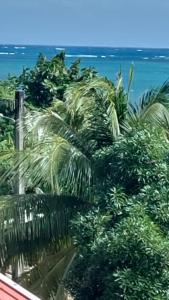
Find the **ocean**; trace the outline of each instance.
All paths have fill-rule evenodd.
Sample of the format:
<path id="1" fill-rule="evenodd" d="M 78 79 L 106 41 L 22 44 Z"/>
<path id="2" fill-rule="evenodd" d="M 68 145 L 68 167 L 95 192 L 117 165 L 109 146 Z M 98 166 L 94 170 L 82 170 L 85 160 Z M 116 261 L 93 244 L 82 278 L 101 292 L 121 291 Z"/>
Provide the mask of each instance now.
<path id="1" fill-rule="evenodd" d="M 17 75 L 21 73 L 24 67 L 32 68 L 35 64 L 39 53 L 42 53 L 50 59 L 61 51 L 65 51 L 66 55 L 66 64 L 69 65 L 79 57 L 81 60 L 81 67 L 94 67 L 101 75 L 105 76 L 114 81 L 116 80 L 119 69 L 123 74 L 125 87 L 127 85 L 130 67 L 134 66 L 134 78 L 130 96 L 133 101 L 138 101 L 138 100 L 142 93 L 151 88 L 160 86 L 163 82 L 169 79 L 169 49 L 157 49 L 135 48 L 96 47 L 78 47 L 50 46 L 6 45 L 0 45 L 0 79 L 5 79 L 9 75 Z"/>

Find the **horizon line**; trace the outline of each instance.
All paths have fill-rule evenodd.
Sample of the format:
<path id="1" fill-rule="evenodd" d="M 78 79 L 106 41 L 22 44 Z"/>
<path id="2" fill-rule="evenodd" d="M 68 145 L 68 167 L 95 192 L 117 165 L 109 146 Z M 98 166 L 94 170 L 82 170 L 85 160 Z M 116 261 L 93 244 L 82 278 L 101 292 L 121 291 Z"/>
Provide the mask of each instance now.
<path id="1" fill-rule="evenodd" d="M 7 46 L 32 46 L 49 47 L 72 47 L 79 48 L 77 47 L 88 48 L 118 48 L 125 49 L 123 48 L 130 49 L 167 49 L 168 51 L 169 47 L 160 47 L 140 46 L 113 46 L 95 45 L 73 45 L 55 44 L 41 44 L 27 43 L 29 44 L 23 43 L 24 44 L 18 43 L 1 43 L 0 41 L 0 45 Z"/>

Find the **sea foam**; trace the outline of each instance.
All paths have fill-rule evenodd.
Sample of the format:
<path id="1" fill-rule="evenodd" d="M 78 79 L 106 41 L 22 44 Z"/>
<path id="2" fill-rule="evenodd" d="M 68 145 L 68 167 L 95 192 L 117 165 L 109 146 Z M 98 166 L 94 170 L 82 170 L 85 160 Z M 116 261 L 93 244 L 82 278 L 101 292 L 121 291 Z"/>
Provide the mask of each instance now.
<path id="1" fill-rule="evenodd" d="M 0 55 L 15 55 L 15 53 L 11 52 L 13 53 L 4 52 L 0 52 Z"/>
<path id="2" fill-rule="evenodd" d="M 59 51 L 64 51 L 65 49 L 66 48 L 62 48 L 56 47 L 58 48 L 54 48 Z"/>
<path id="3" fill-rule="evenodd" d="M 160 55 L 162 56 L 155 56 L 152 58 L 157 60 L 160 59 L 168 59 L 168 57 L 166 56 Z"/>
<path id="4" fill-rule="evenodd" d="M 69 58 L 73 57 L 82 58 L 96 58 L 99 56 L 95 55 L 89 55 L 79 54 L 81 55 L 75 54 L 74 55 L 72 54 L 73 55 L 66 54 L 66 57 Z"/>
<path id="5" fill-rule="evenodd" d="M 18 49 L 26 49 L 26 47 L 24 46 L 16 46 L 13 48 Z"/>

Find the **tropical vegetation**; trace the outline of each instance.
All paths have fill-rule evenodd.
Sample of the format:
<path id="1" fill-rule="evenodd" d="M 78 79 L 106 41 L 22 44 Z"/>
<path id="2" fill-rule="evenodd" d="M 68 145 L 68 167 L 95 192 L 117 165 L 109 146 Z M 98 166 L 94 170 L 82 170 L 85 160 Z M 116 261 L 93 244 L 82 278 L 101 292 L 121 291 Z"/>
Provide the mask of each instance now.
<path id="1" fill-rule="evenodd" d="M 165 82 L 161 87 L 153 89 L 145 93 L 136 104 L 130 102 L 130 91 L 133 75 L 133 68 L 129 73 L 129 83 L 125 90 L 121 71 L 115 83 L 101 76 L 93 69 L 80 69 L 80 62 L 76 61 L 70 68 L 66 67 L 64 54 L 62 53 L 50 61 L 41 55 L 34 69 L 27 69 L 18 77 L 12 77 L 0 84 L 0 112 L 2 116 L 0 120 L 0 142 L 1 158 L 0 163 L 1 185 L 0 210 L 0 240 L 1 244 L 0 257 L 1 271 L 6 273 L 9 266 L 17 264 L 29 267 L 27 272 L 20 274 L 19 281 L 43 299 L 63 299 L 69 294 L 77 300 L 100 299 L 106 300 L 113 299 L 150 299 L 154 300 L 169 299 L 169 260 L 168 253 L 169 241 L 168 237 L 169 215 L 168 209 L 169 173 L 169 132 L 169 82 Z M 25 135 L 24 150 L 20 154 L 16 153 L 13 141 L 13 134 L 14 92 L 19 87 L 23 88 L 26 94 L 24 128 Z M 15 178 L 19 167 L 25 182 L 26 195 L 14 195 Z"/>

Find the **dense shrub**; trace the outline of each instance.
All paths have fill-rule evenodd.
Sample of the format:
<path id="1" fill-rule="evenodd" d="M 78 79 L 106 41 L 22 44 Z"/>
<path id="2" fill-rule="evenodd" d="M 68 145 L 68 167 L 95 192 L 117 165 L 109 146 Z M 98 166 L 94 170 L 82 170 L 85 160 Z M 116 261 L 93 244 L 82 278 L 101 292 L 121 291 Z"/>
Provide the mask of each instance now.
<path id="1" fill-rule="evenodd" d="M 125 137 L 123 137 L 116 143 L 110 147 L 105 147 L 95 153 L 94 157 L 96 169 L 100 175 L 96 185 L 96 192 L 95 201 L 93 209 L 89 211 L 87 215 L 80 214 L 72 224 L 72 231 L 77 249 L 77 256 L 66 283 L 67 287 L 75 297 L 76 300 L 101 299 L 105 300 L 116 299 L 134 300 L 139 299 L 162 299 L 160 300 L 168 299 L 169 281 L 169 254 L 168 250 L 169 244 L 168 236 L 169 216 L 168 209 L 169 189 L 167 159 L 168 145 L 164 136 L 160 131 L 144 128 L 140 130 L 135 130 Z M 108 191 L 105 195 L 103 191 Z"/>
<path id="2" fill-rule="evenodd" d="M 168 154 L 168 143 L 160 129 L 146 127 L 141 129 L 137 128 L 133 129 L 128 135 L 124 135 L 115 142 L 111 146 L 102 148 L 95 153 L 94 158 L 95 171 L 97 175 L 97 180 L 98 184 L 97 189 L 103 190 L 102 186 L 104 186 L 104 194 L 106 189 L 109 189 L 119 184 L 125 190 L 126 194 L 137 194 L 145 185 L 154 183 L 155 184 L 160 181 L 166 182 L 168 174 L 166 170 L 167 166 L 166 162 Z"/>
<path id="3" fill-rule="evenodd" d="M 64 100 L 64 93 L 66 89 L 70 84 L 74 82 L 78 82 L 84 79 L 92 78 L 96 76 L 96 71 L 91 68 L 80 69 L 80 60 L 75 61 L 69 68 L 66 66 L 65 59 L 65 55 L 62 51 L 60 54 L 49 60 L 41 54 L 37 62 L 36 66 L 32 69 L 25 69 L 18 79 L 19 84 L 22 86 L 25 91 L 27 101 L 35 106 L 40 107 L 47 107 L 51 105 L 53 101 L 57 99 Z"/>

